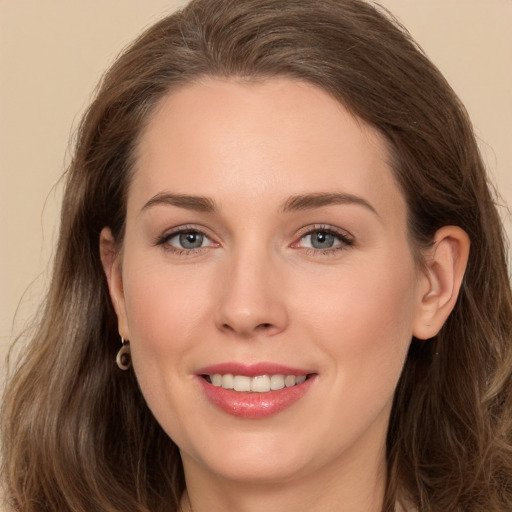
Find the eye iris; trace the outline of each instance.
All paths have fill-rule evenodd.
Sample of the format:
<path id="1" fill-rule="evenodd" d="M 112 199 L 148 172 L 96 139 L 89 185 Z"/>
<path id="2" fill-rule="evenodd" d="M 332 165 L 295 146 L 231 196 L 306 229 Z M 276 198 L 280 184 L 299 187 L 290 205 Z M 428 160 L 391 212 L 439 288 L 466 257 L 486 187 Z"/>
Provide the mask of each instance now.
<path id="1" fill-rule="evenodd" d="M 204 237 L 201 233 L 193 232 L 185 232 L 180 234 L 179 239 L 180 245 L 184 248 L 188 249 L 192 249 L 201 247 L 203 243 Z"/>
<path id="2" fill-rule="evenodd" d="M 331 234 L 324 231 L 318 231 L 311 234 L 311 243 L 312 247 L 319 249 L 325 248 L 329 248 L 333 247 L 335 241 L 335 237 Z"/>

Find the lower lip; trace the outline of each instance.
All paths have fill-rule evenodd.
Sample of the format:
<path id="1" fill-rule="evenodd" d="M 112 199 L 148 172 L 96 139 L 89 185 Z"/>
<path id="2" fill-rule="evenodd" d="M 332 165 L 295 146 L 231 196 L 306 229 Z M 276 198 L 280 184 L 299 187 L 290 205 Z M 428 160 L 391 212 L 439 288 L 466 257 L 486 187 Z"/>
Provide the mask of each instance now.
<path id="1" fill-rule="evenodd" d="M 310 388 L 315 376 L 310 376 L 303 383 L 279 390 L 261 393 L 253 392 L 239 392 L 232 390 L 228 390 L 214 385 L 208 382 L 203 377 L 198 377 L 200 381 L 206 396 L 209 401 L 226 413 L 236 417 L 252 419 L 265 418 L 276 414 L 286 409 L 296 402 L 305 395 Z"/>

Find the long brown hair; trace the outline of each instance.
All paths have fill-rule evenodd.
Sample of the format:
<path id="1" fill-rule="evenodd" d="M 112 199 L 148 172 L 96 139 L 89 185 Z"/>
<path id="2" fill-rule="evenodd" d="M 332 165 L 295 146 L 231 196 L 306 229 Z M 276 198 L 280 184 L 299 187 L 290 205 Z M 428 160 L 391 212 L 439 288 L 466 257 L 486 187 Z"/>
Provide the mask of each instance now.
<path id="1" fill-rule="evenodd" d="M 467 271 L 455 309 L 438 335 L 428 341 L 413 340 L 395 398 L 387 438 L 388 484 L 383 511 L 392 511 L 397 499 L 405 499 L 423 511 L 512 511 L 512 305 L 501 226 L 486 179 L 486 175 L 467 113 L 446 81 L 405 31 L 386 11 L 361 0 L 193 0 L 187 7 L 152 26 L 125 51 L 104 77 L 79 129 L 74 157 L 67 173 L 60 232 L 51 285 L 34 335 L 13 371 L 6 391 L 2 415 L 3 471 L 10 508 L 24 512 L 177 511 L 185 484 L 179 452 L 151 415 L 139 391 L 134 373 L 118 371 L 114 357 L 120 346 L 116 322 L 99 256 L 99 232 L 109 225 L 118 244 L 122 244 L 127 194 L 137 141 L 156 104 L 172 89 L 205 76 L 260 79 L 281 75 L 306 81 L 327 91 L 357 116 L 380 131 L 388 140 L 393 170 L 407 202 L 410 238 L 418 256 L 440 226 L 456 225 L 467 231 L 472 243 Z"/>

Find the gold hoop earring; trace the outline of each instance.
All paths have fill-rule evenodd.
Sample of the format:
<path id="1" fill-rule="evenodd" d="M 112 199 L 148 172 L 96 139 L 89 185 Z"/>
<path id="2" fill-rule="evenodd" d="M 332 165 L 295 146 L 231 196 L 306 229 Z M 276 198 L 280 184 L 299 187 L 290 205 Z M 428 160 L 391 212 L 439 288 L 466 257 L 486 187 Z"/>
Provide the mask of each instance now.
<path id="1" fill-rule="evenodd" d="M 119 368 L 124 371 L 128 370 L 131 366 L 131 353 L 129 345 L 129 342 L 121 338 L 122 345 L 116 356 L 116 363 Z"/>

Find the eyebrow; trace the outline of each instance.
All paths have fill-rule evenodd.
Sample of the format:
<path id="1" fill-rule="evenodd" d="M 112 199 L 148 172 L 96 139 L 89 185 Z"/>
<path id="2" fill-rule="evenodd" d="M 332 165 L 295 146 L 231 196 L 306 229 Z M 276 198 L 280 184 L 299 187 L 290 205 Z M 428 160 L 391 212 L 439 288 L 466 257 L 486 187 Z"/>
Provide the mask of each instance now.
<path id="1" fill-rule="evenodd" d="M 185 209 L 206 213 L 212 213 L 218 210 L 218 209 L 214 201 L 208 197 L 183 194 L 159 193 L 146 202 L 141 209 L 141 212 L 158 205 L 170 205 Z"/>
<path id="2" fill-rule="evenodd" d="M 317 192 L 306 194 L 296 195 L 292 196 L 285 201 L 281 209 L 282 213 L 320 208 L 325 206 L 354 204 L 362 206 L 378 216 L 379 215 L 375 208 L 365 199 L 355 195 L 347 193 L 335 193 Z M 141 209 L 141 212 L 159 205 L 168 205 L 204 213 L 216 213 L 219 209 L 214 200 L 206 196 L 200 196 L 184 194 L 177 194 L 164 192 L 156 195 L 147 201 Z"/>
<path id="3" fill-rule="evenodd" d="M 319 193 L 314 193 L 292 196 L 285 202 L 282 208 L 282 212 L 287 212 L 314 209 L 326 206 L 337 205 L 346 205 L 353 204 L 362 206 L 378 216 L 379 215 L 375 208 L 368 201 L 361 197 L 347 193 L 327 193 L 317 192 Z"/>

